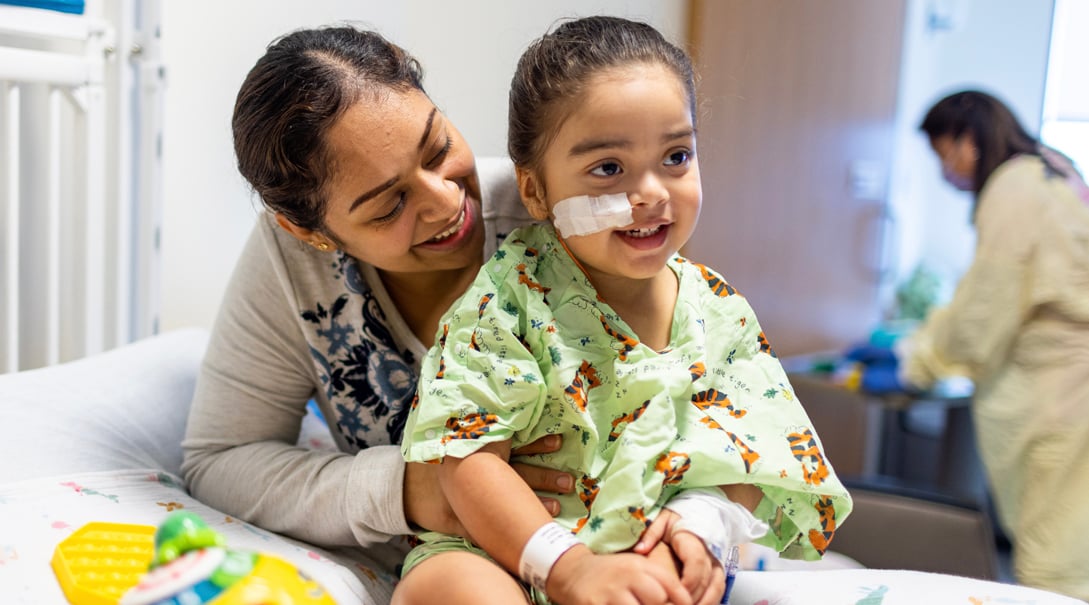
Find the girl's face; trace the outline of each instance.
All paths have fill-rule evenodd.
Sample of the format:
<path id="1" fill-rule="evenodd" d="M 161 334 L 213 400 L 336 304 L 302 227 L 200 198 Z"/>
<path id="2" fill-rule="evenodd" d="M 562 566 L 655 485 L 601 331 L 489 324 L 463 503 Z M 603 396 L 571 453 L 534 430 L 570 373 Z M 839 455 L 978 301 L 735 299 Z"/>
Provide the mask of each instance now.
<path id="1" fill-rule="evenodd" d="M 457 130 L 421 90 L 385 91 L 373 95 L 365 92 L 362 100 L 351 106 L 329 129 L 326 140 L 331 171 L 324 188 L 328 205 L 324 225 L 339 246 L 350 255 L 387 272 L 418 273 L 480 266 L 484 235 L 480 211 L 480 193 L 473 154 Z M 292 233 L 305 241 L 323 237 L 316 232 Z"/>
<path id="2" fill-rule="evenodd" d="M 547 217 L 556 203 L 572 196 L 626 193 L 632 205 L 633 225 L 564 239 L 570 251 L 580 262 L 592 280 L 606 278 L 650 279 L 660 274 L 671 256 L 689 239 L 696 225 L 702 198 L 693 121 L 684 85 L 668 68 L 655 64 L 635 64 L 608 70 L 594 77 L 578 99 L 572 99 L 556 133 L 542 155 L 538 171 L 519 170 L 520 186 L 528 207 L 538 220 Z"/>
<path id="3" fill-rule="evenodd" d="M 979 153 L 971 135 L 964 134 L 957 138 L 947 134 L 936 137 L 931 140 L 931 146 L 940 159 L 943 177 L 958 190 L 971 191 L 974 183 Z"/>

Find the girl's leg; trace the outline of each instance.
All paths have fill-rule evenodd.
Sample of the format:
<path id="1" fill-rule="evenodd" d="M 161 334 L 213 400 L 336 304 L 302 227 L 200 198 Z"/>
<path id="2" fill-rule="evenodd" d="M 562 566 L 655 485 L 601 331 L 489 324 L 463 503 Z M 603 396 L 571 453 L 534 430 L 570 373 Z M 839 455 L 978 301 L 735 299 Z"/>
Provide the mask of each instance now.
<path id="1" fill-rule="evenodd" d="M 393 594 L 391 605 L 432 605 L 440 601 L 445 605 L 505 605 L 530 602 L 527 592 L 517 580 L 494 561 L 469 552 L 448 552 L 434 555 L 417 564 L 398 584 Z"/>

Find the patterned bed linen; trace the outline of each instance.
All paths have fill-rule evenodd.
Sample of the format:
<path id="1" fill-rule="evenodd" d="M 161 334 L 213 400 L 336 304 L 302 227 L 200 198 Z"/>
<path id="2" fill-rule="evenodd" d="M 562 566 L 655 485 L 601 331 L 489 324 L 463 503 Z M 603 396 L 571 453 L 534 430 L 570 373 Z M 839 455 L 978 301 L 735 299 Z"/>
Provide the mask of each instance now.
<path id="1" fill-rule="evenodd" d="M 290 561 L 317 579 L 340 605 L 388 603 L 395 577 L 392 568 L 366 556 L 358 549 L 323 550 L 259 528 L 212 509 L 189 496 L 176 476 L 158 470 L 125 470 L 73 474 L 27 480 L 0 485 L 0 594 L 5 605 L 63 605 L 67 603 L 50 565 L 55 546 L 85 524 L 94 521 L 156 525 L 171 511 L 183 508 L 198 514 L 214 529 L 223 534 L 231 547 L 272 553 Z M 381 557 L 382 552 L 371 553 L 388 561 L 400 561 L 392 548 L 388 557 Z"/>

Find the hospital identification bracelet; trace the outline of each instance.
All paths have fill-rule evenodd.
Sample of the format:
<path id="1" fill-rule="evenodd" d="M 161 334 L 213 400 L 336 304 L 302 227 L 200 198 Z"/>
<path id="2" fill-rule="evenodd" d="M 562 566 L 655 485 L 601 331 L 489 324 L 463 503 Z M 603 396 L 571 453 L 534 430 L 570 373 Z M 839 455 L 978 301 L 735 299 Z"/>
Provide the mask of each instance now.
<path id="1" fill-rule="evenodd" d="M 550 522 L 537 530 L 530 538 L 523 550 L 519 565 L 519 576 L 526 582 L 544 593 L 547 579 L 552 568 L 559 558 L 571 548 L 579 544 L 579 540 L 571 532 L 555 522 Z"/>

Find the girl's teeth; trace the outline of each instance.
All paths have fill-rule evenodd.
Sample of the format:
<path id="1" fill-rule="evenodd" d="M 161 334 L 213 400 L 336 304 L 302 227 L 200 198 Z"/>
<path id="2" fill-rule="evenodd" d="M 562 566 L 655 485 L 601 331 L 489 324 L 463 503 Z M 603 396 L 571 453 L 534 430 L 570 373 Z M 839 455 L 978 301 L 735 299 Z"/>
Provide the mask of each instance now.
<path id="1" fill-rule="evenodd" d="M 627 231 L 630 236 L 642 238 L 643 237 L 647 237 L 656 233 L 661 229 L 661 226 L 657 226 L 652 228 L 639 229 L 635 229 Z"/>

